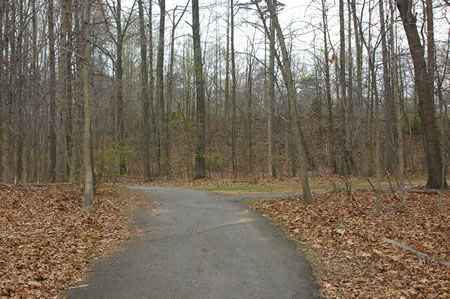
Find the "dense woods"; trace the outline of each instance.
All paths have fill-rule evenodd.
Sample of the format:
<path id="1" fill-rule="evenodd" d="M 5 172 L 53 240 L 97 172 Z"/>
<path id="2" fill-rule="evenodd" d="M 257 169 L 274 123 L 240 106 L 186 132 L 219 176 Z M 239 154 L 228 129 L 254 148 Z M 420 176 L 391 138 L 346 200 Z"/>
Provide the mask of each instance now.
<path id="1" fill-rule="evenodd" d="M 314 0 L 302 4 L 271 0 L 239 1 L 183 1 L 107 0 L 2 0 L 0 7 L 0 117 L 0 179 L 9 182 L 89 182 L 86 192 L 92 195 L 95 182 L 103 176 L 137 177 L 147 181 L 157 178 L 254 177 L 301 176 L 304 193 L 308 194 L 308 171 L 354 176 L 394 177 L 401 191 L 409 173 L 426 173 L 428 188 L 445 188 L 449 146 L 448 5 L 443 1 L 379 0 Z"/>

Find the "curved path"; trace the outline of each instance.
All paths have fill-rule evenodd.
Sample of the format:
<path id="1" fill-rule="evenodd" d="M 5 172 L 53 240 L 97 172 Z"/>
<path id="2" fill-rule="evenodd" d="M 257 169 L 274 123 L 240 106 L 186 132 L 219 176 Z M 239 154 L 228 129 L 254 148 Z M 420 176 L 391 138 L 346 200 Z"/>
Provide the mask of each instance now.
<path id="1" fill-rule="evenodd" d="M 222 195 L 183 188 L 166 188 L 132 187 L 133 189 L 149 195 L 143 197 L 141 204 L 151 204 L 155 208 L 136 211 L 137 226 L 152 231 L 139 239 L 128 244 L 125 250 L 95 264 L 88 280 L 84 285 L 70 291 L 67 298 L 240 298 L 318 298 L 318 289 L 308 262 L 299 251 L 295 242 L 287 240 L 282 229 L 271 224 L 270 220 L 251 210 L 243 202 L 243 197 Z"/>

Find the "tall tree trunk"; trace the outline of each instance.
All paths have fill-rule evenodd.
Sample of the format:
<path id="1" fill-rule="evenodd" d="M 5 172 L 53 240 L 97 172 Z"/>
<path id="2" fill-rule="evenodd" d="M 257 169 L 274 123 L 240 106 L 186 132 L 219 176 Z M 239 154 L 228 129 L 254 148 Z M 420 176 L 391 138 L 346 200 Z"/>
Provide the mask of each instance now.
<path id="1" fill-rule="evenodd" d="M 0 136 L 2 136 L 0 139 L 0 181 L 2 181 L 4 171 L 3 158 L 3 147 L 4 149 L 3 141 L 3 131 L 4 121 L 3 112 L 5 84 L 4 81 L 4 65 L 2 62 L 0 65 Z M 5 42 L 3 32 L 5 26 L 6 28 L 6 19 L 4 19 L 5 11 L 6 1 L 0 2 L 0 61 L 4 61 L 4 48 Z M 33 0 L 33 6 L 35 3 Z"/>
<path id="2" fill-rule="evenodd" d="M 49 48 L 50 70 L 50 79 L 49 83 L 50 89 L 49 114 L 49 151 L 50 155 L 49 178 L 49 182 L 55 182 L 56 178 L 56 112 L 56 67 L 55 44 L 55 37 L 54 6 L 53 0 L 48 0 L 48 19 L 49 41 Z"/>
<path id="3" fill-rule="evenodd" d="M 82 27 L 83 51 L 81 62 L 81 76 L 83 89 L 84 109 L 83 150 L 84 174 L 84 190 L 83 209 L 89 212 L 93 211 L 94 184 L 93 177 L 93 164 L 91 152 L 92 148 L 91 123 L 90 92 L 89 79 L 90 57 L 91 53 L 90 28 L 90 0 L 83 0 L 82 6 L 83 10 L 82 19 L 83 20 Z"/>
<path id="4" fill-rule="evenodd" d="M 224 111 L 226 122 L 227 124 L 230 116 L 230 62 L 230 58 L 229 60 L 230 52 L 230 8 L 228 4 L 227 9 L 227 19 L 226 38 L 226 42 L 225 65 L 225 90 L 224 92 L 225 94 Z M 227 125 L 226 123 L 227 137 L 227 145 L 228 143 L 229 139 L 228 132 L 228 128 L 227 130 L 228 124 Z"/>
<path id="5" fill-rule="evenodd" d="M 328 24 L 327 15 L 326 0 L 321 0 L 322 8 L 322 20 L 323 26 L 324 48 L 324 62 L 325 82 L 326 96 L 328 116 L 328 131 L 327 135 L 328 151 L 328 157 L 329 165 L 335 174 L 337 172 L 336 159 L 335 155 L 333 127 L 333 106 L 331 94 L 330 73 L 330 63 L 328 43 Z"/>
<path id="6" fill-rule="evenodd" d="M 181 12 L 180 16 L 176 20 L 176 14 L 179 7 L 177 5 L 173 11 L 172 24 L 170 46 L 170 50 L 169 69 L 167 79 L 167 105 L 165 122 L 166 144 L 167 161 L 168 169 L 167 175 L 170 175 L 170 158 L 171 154 L 170 139 L 170 134 L 169 125 L 171 118 L 171 111 L 173 103 L 173 82 L 174 74 L 175 52 L 175 34 L 176 30 L 186 11 L 189 1 Z"/>
<path id="7" fill-rule="evenodd" d="M 252 148 L 253 144 L 252 137 L 252 99 L 253 93 L 252 95 L 253 83 L 253 60 L 251 56 L 252 52 L 248 58 L 247 89 L 246 114 L 246 130 L 247 152 L 247 172 L 251 174 L 253 167 L 252 161 L 253 159 L 253 152 Z"/>
<path id="8" fill-rule="evenodd" d="M 362 95 L 363 90 L 362 79 L 362 42 L 360 36 L 360 31 L 358 25 L 356 7 L 355 0 L 351 0 L 351 5 L 354 29 L 355 33 L 356 57 L 356 75 L 357 79 L 356 94 L 357 99 L 356 100 L 357 110 L 359 121 L 360 138 L 358 143 L 360 159 L 359 168 L 359 174 L 364 177 L 368 177 L 368 162 L 366 146 L 367 134 L 367 122 L 364 113 L 364 103 Z"/>
<path id="9" fill-rule="evenodd" d="M 197 111 L 197 132 L 195 156 L 195 166 L 194 179 L 204 178 L 206 176 L 205 167 L 205 96 L 204 81 L 202 67 L 202 56 L 200 40 L 200 32 L 199 9 L 198 0 L 192 0 L 193 18 L 193 24 L 192 26 L 193 32 L 194 60 L 195 74 Z"/>
<path id="10" fill-rule="evenodd" d="M 288 98 L 290 105 L 291 124 L 294 134 L 298 152 L 300 168 L 300 174 L 302 182 L 303 193 L 305 202 L 312 203 L 312 196 L 308 180 L 308 163 L 301 135 L 301 128 L 299 124 L 296 102 L 296 94 L 292 72 L 290 58 L 287 49 L 282 31 L 278 19 L 275 6 L 272 0 L 265 0 L 268 7 L 272 21 L 276 31 L 282 55 L 283 66 L 282 71 L 288 91 Z M 259 5 L 256 2 L 256 4 L 259 9 Z"/>
<path id="11" fill-rule="evenodd" d="M 16 45 L 16 22 L 14 21 L 16 17 L 16 11 L 15 0 L 9 5 L 5 2 L 6 9 L 5 14 L 6 14 L 5 18 L 6 22 L 5 27 L 5 57 L 7 61 L 6 66 L 6 73 L 8 76 L 9 84 L 7 84 L 7 94 L 5 95 L 6 115 L 4 125 L 7 131 L 5 133 L 6 137 L 5 144 L 7 145 L 6 152 L 5 161 L 7 172 L 6 176 L 8 181 L 13 178 L 14 167 L 13 163 L 14 159 L 14 146 L 13 121 L 12 116 L 14 112 L 14 108 L 13 106 L 15 93 L 14 90 L 16 87 L 16 74 L 17 76 L 16 68 L 17 64 Z M 9 50 L 9 57 L 7 48 Z"/>
<path id="12" fill-rule="evenodd" d="M 395 102 L 396 122 L 398 153 L 398 171 L 397 175 L 398 179 L 398 187 L 403 198 L 405 198 L 406 194 L 404 187 L 404 146 L 402 126 L 403 122 L 402 119 L 400 97 L 399 85 L 398 80 L 398 64 L 397 55 L 395 51 L 394 26 L 394 17 L 395 19 L 394 9 L 391 1 L 389 1 L 390 11 L 391 15 L 391 19 L 389 31 L 390 39 L 390 51 L 392 62 L 391 69 L 392 75 L 392 79 L 393 93 Z"/>
<path id="13" fill-rule="evenodd" d="M 347 0 L 348 16 L 348 55 L 346 56 L 348 68 L 348 78 L 346 81 L 346 86 L 347 90 L 346 94 L 345 115 L 345 145 L 349 167 L 348 165 L 349 170 L 347 174 L 351 174 L 353 169 L 354 169 L 352 143 L 354 110 L 353 96 L 354 92 L 353 77 L 353 65 L 352 42 L 352 25 L 350 11 L 351 13 L 350 4 L 350 0 Z"/>
<path id="14" fill-rule="evenodd" d="M 237 89 L 236 66 L 235 62 L 234 29 L 234 0 L 230 0 L 230 25 L 231 33 L 230 37 L 231 49 L 230 47 L 231 55 L 231 76 L 232 80 L 231 85 L 231 91 L 232 113 L 232 124 L 231 122 L 232 130 L 231 135 L 232 141 L 232 145 L 231 143 L 232 149 L 231 157 L 232 163 L 232 174 L 235 179 L 237 174 L 236 155 L 236 140 L 237 136 L 236 127 L 236 107 Z"/>
<path id="15" fill-rule="evenodd" d="M 380 216 L 381 214 L 381 160 L 380 162 L 381 154 L 380 129 L 379 110 L 379 100 L 376 82 L 375 68 L 373 58 L 369 62 L 370 66 L 372 70 L 372 87 L 375 100 L 375 144 L 376 142 L 375 151 L 375 157 L 376 179 L 376 216 Z"/>
<path id="16" fill-rule="evenodd" d="M 390 57 L 389 52 L 387 46 L 387 31 L 385 25 L 384 2 L 380 1 L 378 4 L 379 8 L 380 23 L 381 31 L 381 36 L 383 75 L 384 92 L 384 96 L 386 111 L 386 120 L 385 124 L 386 128 L 386 146 L 385 150 L 386 162 L 386 168 L 389 173 L 392 173 L 394 169 L 395 159 L 395 146 L 394 137 L 392 129 L 395 122 L 396 124 L 395 109 L 395 105 L 392 92 L 392 86 L 389 67 L 390 63 Z"/>
<path id="17" fill-rule="evenodd" d="M 126 161 L 126 157 L 124 153 L 125 140 L 124 123 L 124 116 L 123 89 L 123 51 L 124 33 L 122 29 L 122 17 L 121 0 L 117 0 L 116 7 L 116 15 L 115 15 L 117 35 L 116 52 L 116 97 L 117 111 L 116 109 L 117 117 L 117 128 L 119 147 L 119 172 L 121 176 L 127 173 Z"/>
<path id="18" fill-rule="evenodd" d="M 149 114 L 151 118 L 151 132 L 152 136 L 151 141 L 151 151 L 150 160 L 156 161 L 157 165 L 157 172 L 159 172 L 159 152 L 157 149 L 155 152 L 155 148 L 159 148 L 159 139 L 156 113 L 154 108 L 158 106 L 154 103 L 155 99 L 154 92 L 155 91 L 154 84 L 155 80 L 154 79 L 153 52 L 153 17 L 152 12 L 153 10 L 152 5 L 153 7 L 152 1 L 149 1 L 149 9 L 148 14 L 149 22 L 149 53 L 148 57 L 149 63 L 149 92 L 148 90 L 149 98 Z M 153 177 L 156 173 L 154 168 L 152 172 Z"/>
<path id="19" fill-rule="evenodd" d="M 412 11 L 412 0 L 397 0 L 397 5 L 407 38 L 414 66 L 415 82 L 417 89 L 419 101 L 419 112 L 423 128 L 423 138 L 425 153 L 425 159 L 427 167 L 427 172 L 428 176 L 426 186 L 428 188 L 447 188 L 446 175 L 446 170 L 443 169 L 443 165 L 440 141 L 440 135 L 435 117 L 433 86 L 433 73 L 429 73 L 425 59 L 424 47 L 421 43 L 416 23 L 416 18 Z"/>
<path id="20" fill-rule="evenodd" d="M 17 61 L 18 65 L 17 64 L 18 73 L 17 84 L 15 93 L 17 94 L 15 101 L 16 109 L 16 124 L 15 129 L 16 135 L 15 162 L 15 183 L 22 183 L 23 163 L 23 150 L 24 144 L 23 137 L 24 133 L 23 126 L 23 114 L 24 106 L 23 108 L 24 89 L 26 85 L 24 81 L 24 59 L 20 59 Z M 19 14 L 18 19 L 19 27 L 19 31 L 17 35 L 17 57 L 23 58 L 24 53 L 24 36 L 23 38 L 25 23 L 24 16 L 25 14 L 23 1 L 19 1 Z"/>
<path id="21" fill-rule="evenodd" d="M 275 29 L 272 20 L 270 24 L 269 45 L 269 64 L 268 75 L 269 79 L 268 82 L 268 94 L 267 92 L 268 97 L 266 100 L 268 120 L 268 177 L 276 177 L 276 170 L 274 160 L 275 151 L 274 132 L 274 124 L 275 102 Z"/>
<path id="22" fill-rule="evenodd" d="M 72 113 L 72 66 L 71 62 L 72 56 L 72 0 L 64 0 L 62 4 L 62 13 L 61 36 L 61 48 L 60 52 L 61 70 L 62 95 L 65 105 L 65 135 L 67 159 L 65 173 L 66 171 L 66 178 L 71 182 L 75 182 L 74 173 L 74 168 L 75 168 L 73 156 L 73 136 Z"/>
<path id="23" fill-rule="evenodd" d="M 160 175 L 165 176 L 168 174 L 167 148 L 167 144 L 165 128 L 166 118 L 165 110 L 164 91 L 164 47 L 165 23 L 165 0 L 159 0 L 160 11 L 159 38 L 158 48 L 157 63 L 157 80 L 156 84 L 157 92 L 157 96 L 159 115 L 159 153 Z"/>
<path id="24" fill-rule="evenodd" d="M 150 139 L 150 132 L 149 105 L 148 76 L 147 53 L 147 41 L 145 29 L 144 11 L 143 4 L 143 0 L 138 0 L 139 19 L 140 39 L 141 63 L 141 94 L 140 94 L 143 112 L 142 111 L 143 119 L 143 130 L 142 134 L 144 173 L 144 181 L 146 182 L 150 181 L 151 176 L 150 161 Z"/>
<path id="25" fill-rule="evenodd" d="M 348 113 L 346 89 L 345 70 L 346 59 L 345 44 L 345 27 L 344 4 L 344 0 L 339 0 L 339 19 L 340 27 L 339 60 L 339 92 L 337 92 L 339 96 L 339 100 L 342 120 L 341 129 L 341 136 L 340 140 L 341 146 L 340 146 L 342 154 L 343 162 L 343 171 L 345 175 L 349 175 L 351 173 L 350 154 L 350 148 L 348 148 L 347 140 L 347 136 L 350 132 L 347 132 Z"/>

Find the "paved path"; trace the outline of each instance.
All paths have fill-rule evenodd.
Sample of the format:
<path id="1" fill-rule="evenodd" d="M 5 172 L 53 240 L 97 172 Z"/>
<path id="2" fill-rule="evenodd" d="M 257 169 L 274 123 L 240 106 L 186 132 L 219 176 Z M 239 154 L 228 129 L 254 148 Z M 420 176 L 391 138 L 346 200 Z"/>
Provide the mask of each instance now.
<path id="1" fill-rule="evenodd" d="M 302 255 L 293 241 L 287 240 L 282 229 L 271 224 L 270 220 L 247 208 L 243 202 L 242 197 L 222 195 L 183 188 L 163 188 L 133 187 L 136 191 L 145 193 L 143 204 L 152 203 L 155 208 L 139 210 L 136 215 L 138 226 L 152 231 L 137 240 L 129 243 L 125 250 L 97 263 L 84 287 L 74 289 L 68 294 L 68 298 L 247 298 L 317 298 L 318 289 L 313 277 L 309 263 Z"/>

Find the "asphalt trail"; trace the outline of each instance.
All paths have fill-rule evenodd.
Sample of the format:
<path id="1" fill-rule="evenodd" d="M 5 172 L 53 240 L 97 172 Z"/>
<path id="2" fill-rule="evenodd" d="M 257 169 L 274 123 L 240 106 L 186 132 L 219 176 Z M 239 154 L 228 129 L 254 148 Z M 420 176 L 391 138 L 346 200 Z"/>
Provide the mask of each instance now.
<path id="1" fill-rule="evenodd" d="M 124 250 L 95 264 L 91 274 L 83 287 L 72 289 L 67 296 L 73 298 L 240 298 L 318 298 L 318 288 L 315 283 L 309 262 L 299 251 L 295 242 L 287 240 L 282 229 L 271 224 L 270 220 L 245 206 L 242 196 L 229 196 L 182 188 L 131 187 L 139 192 L 146 194 L 141 201 L 141 205 L 152 204 L 153 209 L 141 209 L 135 214 L 138 227 L 151 231 L 137 240 L 130 242 Z"/>

